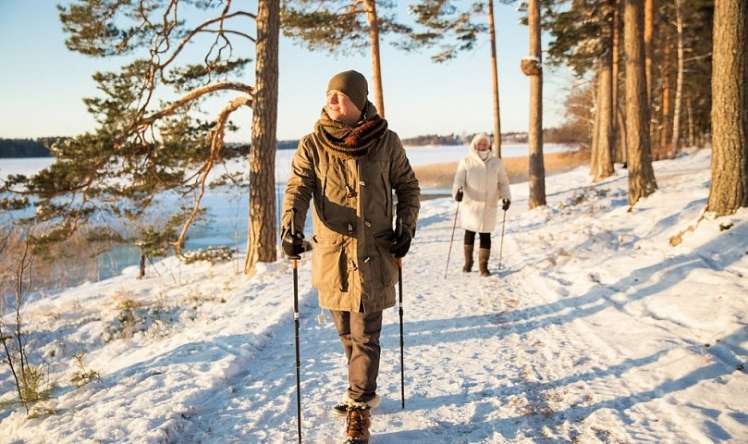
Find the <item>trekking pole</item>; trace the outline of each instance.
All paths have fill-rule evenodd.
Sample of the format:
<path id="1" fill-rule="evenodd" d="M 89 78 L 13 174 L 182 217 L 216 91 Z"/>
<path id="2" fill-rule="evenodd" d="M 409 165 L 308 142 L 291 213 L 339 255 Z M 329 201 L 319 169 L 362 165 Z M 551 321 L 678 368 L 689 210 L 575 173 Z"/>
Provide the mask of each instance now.
<path id="1" fill-rule="evenodd" d="M 501 270 L 502 266 L 502 258 L 503 246 L 504 238 L 505 224 L 507 211 L 505 209 L 503 212 L 502 228 L 501 232 L 500 249 L 499 260 L 498 269 Z"/>
<path id="2" fill-rule="evenodd" d="M 404 410 L 405 406 L 404 376 L 404 345 L 403 322 L 403 304 L 402 300 L 403 296 L 402 264 L 402 258 L 397 259 L 398 273 L 398 278 L 399 300 L 398 306 L 400 325 L 400 353 L 401 375 L 401 406 Z"/>
<path id="3" fill-rule="evenodd" d="M 460 203 L 458 200 L 454 219 L 449 248 L 446 266 L 445 269 L 444 278 L 446 279 L 452 248 L 453 241 L 456 225 L 458 215 L 459 211 Z"/>
<path id="4" fill-rule="evenodd" d="M 294 307 L 295 341 L 296 365 L 296 377 L 297 399 L 297 419 L 298 441 L 300 444 L 302 441 L 301 410 L 300 371 L 300 348 L 299 335 L 300 321 L 298 295 L 298 262 L 301 256 L 292 256 L 291 258 L 293 273 Z M 293 209 L 293 215 L 290 228 L 292 237 L 295 238 L 295 221 L 296 209 Z"/>

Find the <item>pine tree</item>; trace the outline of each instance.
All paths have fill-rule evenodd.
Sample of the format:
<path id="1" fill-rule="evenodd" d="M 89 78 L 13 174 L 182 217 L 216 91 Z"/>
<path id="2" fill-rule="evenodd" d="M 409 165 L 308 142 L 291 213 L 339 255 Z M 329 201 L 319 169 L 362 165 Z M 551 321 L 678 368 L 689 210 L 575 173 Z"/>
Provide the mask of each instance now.
<path id="1" fill-rule="evenodd" d="M 624 19 L 624 43 L 626 59 L 625 73 L 626 77 L 626 105 L 629 197 L 630 206 L 635 205 L 640 198 L 648 196 L 656 190 L 657 186 L 652 165 L 650 146 L 649 119 L 649 107 L 647 102 L 644 55 L 643 22 L 643 9 L 642 0 L 625 0 Z"/>
<path id="2" fill-rule="evenodd" d="M 278 89 L 278 51 L 280 16 L 280 6 L 278 0 L 260 0 L 258 5 L 257 26 L 257 42 L 256 83 L 252 121 L 252 148 L 249 163 L 250 178 L 249 215 L 250 222 L 248 228 L 247 251 L 244 270 L 246 275 L 254 275 L 256 262 L 273 262 L 277 259 L 275 244 L 275 156 Z M 267 195 L 272 191 L 272 196 Z"/>
<path id="3" fill-rule="evenodd" d="M 396 21 L 393 14 L 387 13 L 396 6 L 394 1 L 356 0 L 333 0 L 322 2 L 316 2 L 308 0 L 283 0 L 281 11 L 282 32 L 285 36 L 299 40 L 312 50 L 323 50 L 333 53 L 348 54 L 354 52 L 362 52 L 369 47 L 371 55 L 372 72 L 371 76 L 375 107 L 383 118 L 385 114 L 381 69 L 381 58 L 379 50 L 380 35 L 392 33 L 406 34 L 412 32 L 410 28 Z"/>
<path id="4" fill-rule="evenodd" d="M 481 33 L 488 31 L 491 54 L 490 63 L 490 73 L 492 89 L 493 136 L 493 151 L 497 157 L 501 158 L 501 117 L 499 92 L 498 61 L 496 46 L 496 35 L 494 15 L 494 4 L 493 0 L 485 2 L 475 2 L 460 9 L 456 2 L 433 0 L 422 0 L 411 6 L 411 10 L 415 15 L 416 23 L 424 28 L 411 34 L 413 48 L 438 46 L 439 50 L 432 56 L 432 60 L 438 63 L 454 60 L 459 52 L 473 49 Z M 487 5 L 487 27 L 480 20 L 485 11 Z M 502 0 L 502 3 L 511 3 L 511 0 Z"/>
<path id="5" fill-rule="evenodd" d="M 713 94 L 712 121 L 712 179 L 707 209 L 721 215 L 732 213 L 740 207 L 748 207 L 748 93 L 746 86 L 748 79 L 748 3 L 742 0 L 717 0 L 715 4 L 714 29 L 713 72 L 712 84 Z"/>
<path id="6" fill-rule="evenodd" d="M 131 61 L 114 72 L 97 72 L 93 77 L 101 93 L 98 97 L 84 99 L 84 104 L 99 124 L 95 131 L 56 143 L 52 147 L 55 163 L 32 177 L 14 176 L 4 181 L 0 190 L 10 193 L 2 205 L 17 205 L 22 196 L 37 208 L 35 214 L 22 222 L 46 225 L 46 230 L 36 239 L 39 244 L 63 240 L 95 215 L 108 214 L 112 217 L 140 218 L 158 201 L 161 193 L 168 190 L 183 198 L 170 209 L 182 224 L 174 243 L 175 251 L 180 254 L 190 225 L 202 214 L 201 202 L 214 167 L 239 154 L 224 148 L 224 134 L 237 128 L 228 118 L 239 108 L 253 105 L 255 89 L 239 80 L 250 59 L 237 54 L 237 40 L 254 43 L 257 39 L 245 31 L 258 18 L 253 12 L 232 9 L 232 1 L 216 2 L 173 0 L 168 2 L 79 0 L 58 7 L 68 49 L 97 58 L 126 57 Z M 197 118 L 207 97 L 234 92 L 217 116 L 207 121 Z M 275 259 L 274 224 L 268 224 L 263 235 L 269 242 L 252 244 L 251 248 L 262 250 L 261 259 Z M 274 200 L 274 186 L 256 180 L 251 191 L 266 203 Z M 205 43 L 204 58 L 198 62 L 185 58 L 186 46 Z M 262 159 L 273 159 L 275 147 L 270 138 L 263 140 L 267 145 L 251 147 L 253 154 L 263 153 Z M 217 181 L 245 187 L 247 182 L 238 174 L 220 176 Z M 184 11 L 189 8 L 205 18 L 195 23 L 187 22 Z M 268 109 L 276 107 L 274 95 L 262 105 Z M 274 129 L 267 120 L 276 118 L 274 113 L 268 113 L 264 124 Z M 159 99 L 171 96 L 178 97 L 165 101 Z"/>
<path id="7" fill-rule="evenodd" d="M 496 157 L 501 158 L 501 135 L 500 112 L 499 87 L 498 70 L 497 66 L 498 60 L 496 46 L 496 39 L 493 0 L 488 0 L 488 14 L 491 54 L 491 62 L 490 66 L 492 89 L 492 93 L 493 105 L 492 109 L 493 113 L 493 133 L 494 137 L 493 144 L 493 150 Z"/>
<path id="8" fill-rule="evenodd" d="M 491 26 L 487 26 L 480 21 L 485 13 L 484 2 L 473 2 L 461 8 L 461 2 L 445 0 L 418 0 L 409 6 L 410 10 L 418 27 L 406 34 L 406 39 L 396 43 L 396 45 L 407 50 L 419 50 L 423 48 L 436 51 L 431 55 L 432 62 L 441 63 L 456 59 L 460 52 L 473 50 L 481 34 L 491 30 Z M 492 8 L 493 2 L 489 2 L 489 7 Z"/>
<path id="9" fill-rule="evenodd" d="M 709 113 L 711 97 L 711 26 L 714 4 L 713 0 L 671 0 L 667 1 L 650 1 L 645 4 L 645 32 L 653 35 L 649 43 L 645 43 L 646 53 L 645 61 L 650 115 L 650 135 L 652 156 L 655 160 L 673 157 L 689 130 L 694 138 L 688 144 L 696 144 L 697 134 L 701 144 L 706 142 L 705 138 L 709 133 L 710 120 Z M 693 101 L 699 102 L 699 107 L 688 104 Z"/>
<path id="10" fill-rule="evenodd" d="M 615 47 L 614 42 L 615 25 L 614 16 L 616 5 L 614 0 L 599 1 L 575 0 L 566 7 L 565 1 L 556 5 L 558 12 L 552 12 L 546 20 L 553 38 L 549 45 L 550 64 L 555 65 L 565 64 L 570 66 L 578 77 L 583 78 L 593 71 L 596 88 L 595 113 L 592 136 L 590 171 L 594 181 L 613 175 L 613 158 L 616 126 L 614 121 L 615 115 L 614 92 L 617 85 L 613 73 Z"/>
<path id="11" fill-rule="evenodd" d="M 651 106 L 653 91 L 654 72 L 653 68 L 654 62 L 656 24 L 655 15 L 657 0 L 644 0 L 644 35 L 643 35 L 645 59 L 645 71 L 647 99 Z"/>
<path id="12" fill-rule="evenodd" d="M 542 68 L 540 8 L 539 0 L 529 0 L 528 7 L 529 51 L 529 57 L 523 60 L 523 72 L 530 78 L 530 110 L 528 135 L 529 153 L 529 184 L 530 190 L 528 202 L 531 209 L 540 206 L 546 205 L 545 181 L 544 158 L 543 160 L 542 119 L 543 112 L 542 105 L 542 89 L 543 77 Z"/>
<path id="13" fill-rule="evenodd" d="M 676 87 L 674 109 L 672 127 L 672 137 L 670 143 L 669 157 L 674 157 L 677 153 L 680 147 L 681 117 L 681 113 L 683 101 L 684 61 L 684 42 L 683 31 L 684 27 L 683 6 L 682 0 L 674 0 L 676 12 L 677 46 L 677 62 Z"/>

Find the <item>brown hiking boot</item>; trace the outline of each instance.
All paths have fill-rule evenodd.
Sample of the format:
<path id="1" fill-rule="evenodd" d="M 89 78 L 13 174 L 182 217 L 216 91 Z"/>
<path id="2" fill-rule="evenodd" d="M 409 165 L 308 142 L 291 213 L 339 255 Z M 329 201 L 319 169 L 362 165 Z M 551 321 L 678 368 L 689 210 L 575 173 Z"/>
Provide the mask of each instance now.
<path id="1" fill-rule="evenodd" d="M 362 407 L 358 406 L 352 406 L 348 409 L 346 421 L 346 437 L 345 444 L 368 444 L 370 436 L 369 429 L 371 422 L 370 408 L 367 406 Z"/>
<path id="2" fill-rule="evenodd" d="M 479 268 L 481 276 L 490 276 L 490 273 L 488 269 L 488 263 L 490 256 L 490 249 L 485 249 L 481 248 L 479 251 Z"/>
<path id="3" fill-rule="evenodd" d="M 462 270 L 464 272 L 471 272 L 473 264 L 473 257 L 474 245 L 464 245 L 464 249 L 465 263 Z"/>

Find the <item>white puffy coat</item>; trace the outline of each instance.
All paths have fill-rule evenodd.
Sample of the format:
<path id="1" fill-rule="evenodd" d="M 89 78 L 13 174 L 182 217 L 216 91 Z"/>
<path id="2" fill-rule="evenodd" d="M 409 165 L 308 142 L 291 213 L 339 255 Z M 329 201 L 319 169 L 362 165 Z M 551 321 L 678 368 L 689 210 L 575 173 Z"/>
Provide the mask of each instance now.
<path id="1" fill-rule="evenodd" d="M 455 197 L 459 188 L 463 188 L 463 199 L 460 205 L 460 221 L 463 229 L 481 233 L 493 232 L 496 226 L 499 200 L 504 199 L 511 200 L 509 180 L 501 160 L 491 153 L 485 161 L 481 159 L 472 145 L 469 154 L 460 161 L 454 179 L 452 192 Z"/>

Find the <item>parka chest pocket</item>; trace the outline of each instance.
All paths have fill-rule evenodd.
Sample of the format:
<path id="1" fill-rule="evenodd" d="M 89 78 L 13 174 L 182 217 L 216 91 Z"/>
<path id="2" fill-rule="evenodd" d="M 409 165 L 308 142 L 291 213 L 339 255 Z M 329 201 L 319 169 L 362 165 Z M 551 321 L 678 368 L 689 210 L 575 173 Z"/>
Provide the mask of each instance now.
<path id="1" fill-rule="evenodd" d="M 365 201 L 367 215 L 373 219 L 382 219 L 377 222 L 382 222 L 386 227 L 386 222 L 392 219 L 392 189 L 389 177 L 389 172 L 390 164 L 388 160 L 369 160 L 363 174 L 364 178 L 366 198 Z"/>
<path id="2" fill-rule="evenodd" d="M 312 258 L 312 283 L 313 287 L 323 290 L 342 291 L 348 291 L 349 280 L 348 277 L 348 255 L 346 249 L 347 242 L 343 236 L 324 237 L 315 234 L 312 238 L 313 245 Z"/>

